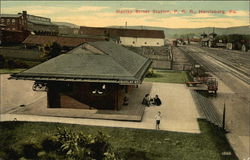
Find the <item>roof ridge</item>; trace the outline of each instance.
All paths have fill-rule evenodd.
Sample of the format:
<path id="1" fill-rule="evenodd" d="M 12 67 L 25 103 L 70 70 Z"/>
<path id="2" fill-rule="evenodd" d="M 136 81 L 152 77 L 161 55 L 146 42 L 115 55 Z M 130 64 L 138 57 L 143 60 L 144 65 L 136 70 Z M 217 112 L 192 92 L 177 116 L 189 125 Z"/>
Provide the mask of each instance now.
<path id="1" fill-rule="evenodd" d="M 133 76 L 131 72 L 130 72 L 125 68 L 123 67 L 125 66 L 123 66 L 115 60 L 113 56 L 107 53 L 103 50 L 97 47 L 90 44 L 88 43 L 90 42 L 85 42 L 92 46 L 98 50 L 99 50 L 105 54 L 105 55 L 109 55 L 114 61 L 114 62 L 122 68 L 123 68 L 124 72 L 125 71 L 132 76 Z"/>

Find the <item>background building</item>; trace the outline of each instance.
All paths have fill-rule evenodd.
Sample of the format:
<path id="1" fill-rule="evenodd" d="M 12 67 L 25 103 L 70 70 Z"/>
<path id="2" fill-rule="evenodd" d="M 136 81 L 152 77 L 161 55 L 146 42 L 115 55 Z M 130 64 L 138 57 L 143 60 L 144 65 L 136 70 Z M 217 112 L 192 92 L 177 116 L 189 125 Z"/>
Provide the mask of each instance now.
<path id="1" fill-rule="evenodd" d="M 58 26 L 52 23 L 50 18 L 40 17 L 41 16 L 30 15 L 25 11 L 21 12 L 23 13 L 13 14 L 1 14 L 0 16 L 0 20 L 1 40 L 1 44 L 4 43 L 19 43 L 23 41 L 27 36 L 31 34 L 46 35 L 57 35 L 59 31 Z"/>
<path id="2" fill-rule="evenodd" d="M 127 46 L 141 47 L 142 46 L 164 46 L 164 42 L 165 36 L 164 31 L 158 30 L 150 30 L 130 29 L 110 28 L 90 27 L 81 26 L 79 32 L 79 34 L 83 35 L 94 36 L 105 36 L 112 39 L 116 41 L 116 43 L 121 44 Z"/>

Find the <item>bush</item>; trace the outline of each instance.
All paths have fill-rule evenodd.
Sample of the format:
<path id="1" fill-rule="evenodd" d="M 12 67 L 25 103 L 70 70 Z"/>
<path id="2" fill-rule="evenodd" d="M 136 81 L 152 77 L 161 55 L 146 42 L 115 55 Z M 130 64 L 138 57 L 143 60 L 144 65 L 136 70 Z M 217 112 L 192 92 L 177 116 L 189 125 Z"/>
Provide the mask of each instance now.
<path id="1" fill-rule="evenodd" d="M 6 67 L 11 68 L 28 68 L 29 66 L 24 62 L 17 60 L 8 60 L 7 64 L 8 66 Z"/>
<path id="2" fill-rule="evenodd" d="M 97 135 L 94 137 L 89 136 L 88 139 L 89 137 L 89 144 L 87 144 L 87 148 L 89 148 L 91 152 L 91 157 L 95 159 L 102 159 L 106 156 L 105 155 L 104 153 L 108 152 L 111 146 L 110 145 L 108 142 L 108 137 L 103 134 L 103 133 L 99 131 Z"/>
<path id="3" fill-rule="evenodd" d="M 5 60 L 5 59 L 1 54 L 0 56 L 0 68 L 4 68 Z"/>
<path id="4" fill-rule="evenodd" d="M 20 155 L 15 149 L 11 148 L 7 148 L 4 152 L 5 152 L 5 156 L 4 154 L 3 157 L 4 159 L 13 160 L 17 159 L 21 156 Z"/>
<path id="5" fill-rule="evenodd" d="M 99 132 L 95 135 L 85 135 L 81 132 L 73 132 L 69 130 L 63 129 L 58 129 L 57 134 L 50 136 L 48 136 L 42 140 L 38 141 L 31 140 L 27 142 L 21 143 L 16 144 L 11 146 L 11 148 L 5 149 L 3 157 L 7 159 L 29 159 L 50 160 L 62 159 L 73 160 L 119 160 L 118 156 L 113 152 L 110 144 L 108 140 L 109 137 L 101 132 Z"/>
<path id="6" fill-rule="evenodd" d="M 23 147 L 22 153 L 24 158 L 35 159 L 39 158 L 38 157 L 37 155 L 38 153 L 41 149 L 37 144 L 33 143 L 28 143 L 30 144 L 25 144 L 21 147 Z"/>
<path id="7" fill-rule="evenodd" d="M 112 160 L 118 159 L 116 155 L 112 152 L 110 143 L 108 141 L 108 136 L 105 135 L 101 132 L 97 132 L 99 133 L 95 136 L 90 135 L 86 136 L 82 132 L 78 133 L 73 133 L 75 132 L 68 131 L 65 129 L 58 129 L 58 133 L 57 134 L 58 140 L 61 144 L 61 154 L 62 154 L 71 159 L 87 159 L 85 160 L 92 159 L 100 160 L 107 159 Z"/>
<path id="8" fill-rule="evenodd" d="M 58 137 L 53 136 L 49 136 L 45 138 L 41 143 L 42 147 L 43 147 L 44 151 L 48 152 L 57 151 L 60 149 L 60 143 L 57 138 Z"/>
<path id="9" fill-rule="evenodd" d="M 148 78 L 155 77 L 156 76 L 153 69 L 149 69 L 147 72 L 146 77 Z"/>

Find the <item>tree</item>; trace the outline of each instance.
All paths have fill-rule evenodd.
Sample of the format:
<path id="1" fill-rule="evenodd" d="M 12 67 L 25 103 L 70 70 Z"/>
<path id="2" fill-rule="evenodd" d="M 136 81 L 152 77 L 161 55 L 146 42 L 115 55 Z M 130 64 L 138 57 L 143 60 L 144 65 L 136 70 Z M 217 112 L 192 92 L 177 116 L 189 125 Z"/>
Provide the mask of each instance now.
<path id="1" fill-rule="evenodd" d="M 0 56 L 0 68 L 4 68 L 5 60 L 5 59 L 1 54 Z"/>

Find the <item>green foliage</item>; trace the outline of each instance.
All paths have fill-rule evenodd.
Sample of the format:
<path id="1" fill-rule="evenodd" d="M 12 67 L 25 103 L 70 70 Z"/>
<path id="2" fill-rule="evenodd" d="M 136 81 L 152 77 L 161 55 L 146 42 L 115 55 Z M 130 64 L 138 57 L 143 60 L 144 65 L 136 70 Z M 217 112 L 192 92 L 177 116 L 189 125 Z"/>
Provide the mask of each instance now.
<path id="1" fill-rule="evenodd" d="M 42 147 L 43 147 L 44 151 L 49 152 L 58 151 L 60 148 L 60 143 L 57 138 L 56 136 L 49 136 L 45 138 L 44 139 L 41 143 Z"/>
<path id="2" fill-rule="evenodd" d="M 193 33 L 187 33 L 185 34 L 174 34 L 174 38 L 188 39 L 194 38 L 195 36 L 199 36 L 197 34 Z"/>
<path id="3" fill-rule="evenodd" d="M 56 128 L 61 128 L 62 135 L 61 136 L 70 141 L 76 141 L 71 138 L 77 136 L 83 132 L 86 139 L 82 142 L 88 142 L 83 146 L 88 146 L 89 152 L 92 149 L 86 144 L 90 144 L 90 142 L 102 144 L 102 140 L 107 141 L 110 147 L 104 154 L 103 160 L 166 160 L 184 159 L 189 160 L 199 159 L 206 160 L 237 160 L 237 158 L 223 133 L 219 133 L 217 129 L 212 127 L 206 120 L 198 120 L 201 133 L 197 134 L 174 132 L 138 129 L 92 126 L 69 124 L 35 122 L 0 122 L 0 128 L 1 132 L 0 137 L 0 159 L 13 160 L 19 159 L 20 160 L 27 160 L 22 153 L 24 144 L 35 144 L 35 148 L 39 149 L 36 158 L 31 158 L 38 160 L 72 160 L 71 156 L 66 156 L 66 150 L 64 153 L 61 149 L 62 144 L 59 140 L 59 136 L 57 136 L 60 131 Z M 231 152 L 232 155 L 223 157 L 221 152 Z M 55 148 L 45 149 L 45 146 L 51 144 Z M 78 160 L 89 160 L 85 157 Z M 105 138 L 101 135 L 97 131 L 101 131 Z M 74 135 L 74 136 L 70 136 L 69 132 Z M 79 154 L 80 156 L 85 154 Z"/>
<path id="4" fill-rule="evenodd" d="M 49 54 L 50 58 L 53 58 L 59 55 L 60 55 L 62 47 L 59 45 L 61 44 L 59 44 L 55 42 L 54 42 L 50 48 L 50 50 Z"/>
<path id="5" fill-rule="evenodd" d="M 26 143 L 28 144 L 23 144 L 22 149 L 22 154 L 24 158 L 32 159 L 37 158 L 38 158 L 37 155 L 40 150 L 41 150 L 40 146 L 35 143 Z"/>
<path id="6" fill-rule="evenodd" d="M 154 82 L 171 83 L 184 83 L 186 82 L 188 78 L 188 74 L 186 72 L 182 71 L 168 71 L 154 70 L 152 75 L 151 77 L 147 76 L 146 77 L 144 80 L 145 81 L 150 82 Z"/>
<path id="7" fill-rule="evenodd" d="M 156 77 L 156 74 L 155 74 L 153 69 L 152 68 L 148 70 L 145 77 L 149 78 L 154 77 Z"/>
<path id="8" fill-rule="evenodd" d="M 95 159 L 100 160 L 109 158 L 109 159 L 113 157 L 114 160 L 118 158 L 115 155 L 111 150 L 111 146 L 108 142 L 108 136 L 104 135 L 102 132 L 98 131 L 98 134 L 94 136 L 89 134 L 87 136 L 82 133 L 83 132 L 77 133 L 64 129 L 60 129 L 59 127 L 57 135 L 58 141 L 59 142 L 60 142 L 61 153 L 67 157 L 71 159 L 84 159 L 88 160 Z"/>
<path id="9" fill-rule="evenodd" d="M 5 60 L 5 59 L 1 54 L 0 56 L 0 68 L 4 68 Z"/>
<path id="10" fill-rule="evenodd" d="M 250 35 L 233 34 L 232 34 L 228 34 L 230 35 L 220 35 L 216 37 L 217 42 L 219 40 L 223 40 L 223 42 L 236 43 L 246 43 L 250 41 Z"/>

